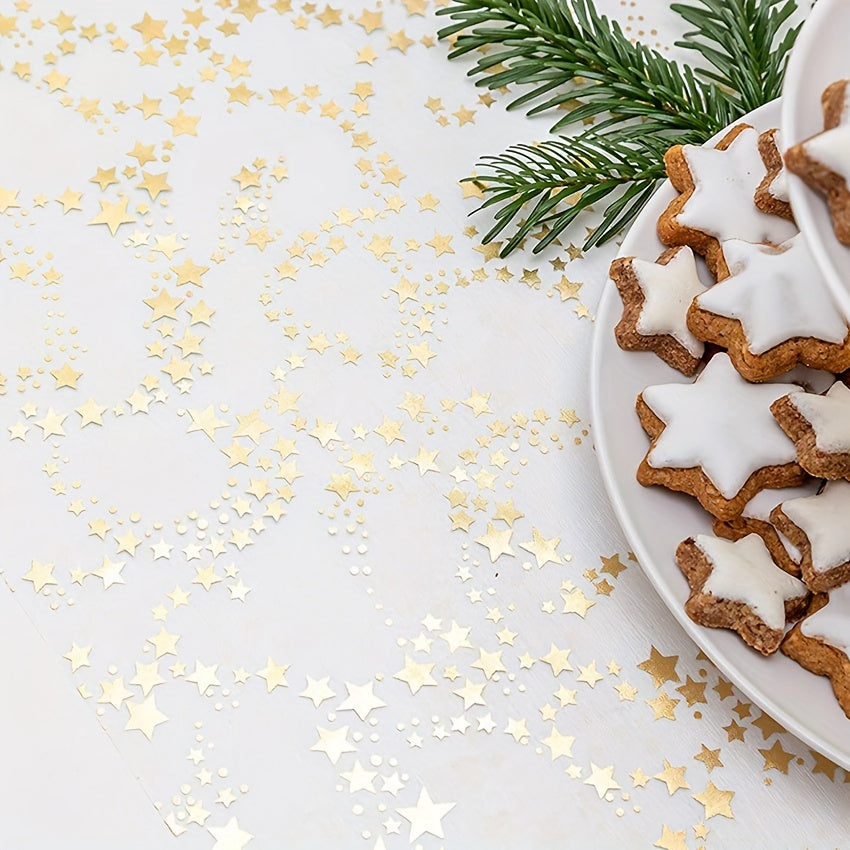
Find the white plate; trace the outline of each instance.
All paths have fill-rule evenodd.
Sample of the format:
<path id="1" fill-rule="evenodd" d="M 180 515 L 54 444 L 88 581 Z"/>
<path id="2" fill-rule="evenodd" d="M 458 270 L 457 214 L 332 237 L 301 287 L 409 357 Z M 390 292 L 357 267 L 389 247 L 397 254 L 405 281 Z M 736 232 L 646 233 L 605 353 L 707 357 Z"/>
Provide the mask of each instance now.
<path id="1" fill-rule="evenodd" d="M 847 37 L 850 32 L 850 4 L 845 0 L 819 0 L 811 12 L 797 40 L 788 65 L 783 88 L 781 120 L 783 146 L 789 147 L 823 130 L 820 94 L 831 82 L 850 77 L 850 53 L 847 48 Z M 835 298 L 845 315 L 850 319 L 850 248 L 841 245 L 835 237 L 824 196 L 812 190 L 798 177 L 789 174 L 789 193 L 796 220 Z"/>
<path id="2" fill-rule="evenodd" d="M 646 575 L 686 631 L 731 681 L 785 728 L 843 767 L 850 768 L 850 722 L 839 708 L 827 679 L 811 674 L 780 653 L 767 659 L 745 645 L 738 636 L 727 630 L 705 628 L 693 623 L 683 611 L 689 587 L 674 561 L 674 552 L 679 542 L 695 533 L 711 533 L 711 520 L 694 499 L 657 487 L 645 488 L 638 484 L 634 474 L 650 443 L 634 411 L 635 397 L 649 384 L 688 380 L 650 353 L 622 351 L 615 342 L 613 328 L 621 316 L 622 305 L 615 287 L 609 280 L 598 308 L 591 367 L 591 399 L 596 448 L 606 488 L 623 530 Z M 676 194 L 669 182 L 664 184 L 645 207 L 624 241 L 620 254 L 654 261 L 664 248 L 656 234 L 657 218 Z M 779 105 L 775 101 L 755 111 L 745 119 L 761 131 L 776 126 L 779 118 Z"/>

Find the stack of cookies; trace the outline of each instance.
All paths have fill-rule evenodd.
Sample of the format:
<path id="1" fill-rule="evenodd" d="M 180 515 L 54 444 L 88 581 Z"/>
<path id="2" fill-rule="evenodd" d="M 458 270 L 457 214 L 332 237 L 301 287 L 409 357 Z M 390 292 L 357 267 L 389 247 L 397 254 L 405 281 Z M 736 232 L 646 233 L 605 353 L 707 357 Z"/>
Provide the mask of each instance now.
<path id="1" fill-rule="evenodd" d="M 785 168 L 792 170 L 827 197 L 838 239 L 850 245 L 850 83 L 840 80 L 824 92 L 824 132 L 784 152 L 778 131 L 759 132 L 742 122 L 713 147 L 675 146 L 664 157 L 668 175 L 678 194 L 658 220 L 658 235 L 668 248 L 654 263 L 627 256 L 614 260 L 610 272 L 623 300 L 623 314 L 614 332 L 622 349 L 650 351 L 694 381 L 647 386 L 637 397 L 637 414 L 651 442 L 637 472 L 638 482 L 690 494 L 713 516 L 713 535 L 698 534 L 681 542 L 674 556 L 691 590 L 685 611 L 698 624 L 732 629 L 765 656 L 780 650 L 807 669 L 830 678 L 839 703 L 850 718 L 850 390 L 844 380 L 850 372 L 850 327 L 835 303 L 794 221 L 787 193 Z M 707 286 L 697 268 L 703 261 L 714 282 Z"/>

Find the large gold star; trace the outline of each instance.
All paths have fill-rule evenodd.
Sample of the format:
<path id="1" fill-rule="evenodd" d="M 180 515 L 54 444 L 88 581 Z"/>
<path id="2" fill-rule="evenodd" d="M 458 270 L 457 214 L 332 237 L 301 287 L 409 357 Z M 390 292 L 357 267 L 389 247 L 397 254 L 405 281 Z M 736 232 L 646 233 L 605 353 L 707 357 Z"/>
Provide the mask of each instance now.
<path id="1" fill-rule="evenodd" d="M 199 265 L 194 263 L 191 259 L 187 258 L 181 265 L 170 267 L 177 275 L 177 285 L 193 284 L 199 286 L 203 286 L 202 276 L 209 271 L 209 267 Z"/>
<path id="2" fill-rule="evenodd" d="M 584 780 L 584 784 L 591 785 L 596 789 L 599 798 L 604 798 L 609 791 L 617 790 L 621 787 L 613 777 L 614 766 L 601 768 L 590 762 L 591 775 Z"/>
<path id="3" fill-rule="evenodd" d="M 409 844 L 413 844 L 419 837 L 426 833 L 442 839 L 444 835 L 442 820 L 455 806 L 455 802 L 447 803 L 439 803 L 433 802 L 426 788 L 422 786 L 416 806 L 398 808 L 397 812 L 410 823 Z"/>
<path id="4" fill-rule="evenodd" d="M 650 657 L 637 665 L 638 668 L 650 674 L 653 680 L 653 685 L 657 688 L 661 687 L 665 682 L 670 681 L 679 682 L 680 679 L 676 671 L 676 665 L 678 661 L 678 656 L 664 656 L 660 654 L 653 644 L 651 647 Z"/>
<path id="5" fill-rule="evenodd" d="M 731 802 L 734 796 L 734 792 L 719 789 L 710 781 L 704 791 L 698 794 L 693 795 L 693 798 L 699 802 L 704 806 L 705 812 L 704 816 L 706 820 L 714 816 L 718 815 L 732 819 L 735 819 L 731 809 Z"/>
<path id="6" fill-rule="evenodd" d="M 669 795 L 673 795 L 678 789 L 689 789 L 689 785 L 685 779 L 686 766 L 674 767 L 665 759 L 664 762 L 664 770 L 652 777 L 666 784 Z"/>
<path id="7" fill-rule="evenodd" d="M 488 522 L 487 527 L 486 534 L 476 539 L 475 541 L 488 549 L 492 564 L 500 557 L 504 555 L 514 556 L 515 554 L 510 545 L 512 533 L 512 529 L 496 529 L 492 522 Z"/>
<path id="8" fill-rule="evenodd" d="M 28 571 L 22 576 L 23 580 L 28 581 L 32 583 L 35 591 L 40 593 L 45 586 L 59 584 L 53 576 L 54 563 L 43 563 L 36 560 L 33 560 Z"/>
<path id="9" fill-rule="evenodd" d="M 507 672 L 502 660 L 501 651 L 489 652 L 479 647 L 479 658 L 475 661 L 471 663 L 471 667 L 482 670 L 487 680 L 492 679 L 493 675 L 499 672 Z"/>
<path id="10" fill-rule="evenodd" d="M 662 690 L 657 697 L 646 701 L 649 706 L 653 709 L 654 715 L 654 720 L 664 719 L 675 720 L 675 707 L 681 700 L 671 698 Z"/>
<path id="11" fill-rule="evenodd" d="M 266 684 L 267 692 L 270 693 L 277 687 L 281 686 L 286 687 L 288 684 L 284 676 L 290 665 L 280 665 L 275 663 L 271 657 L 268 657 L 265 667 L 256 674 L 265 680 Z"/>
<path id="12" fill-rule="evenodd" d="M 201 661 L 196 659 L 195 664 L 195 668 L 190 674 L 186 676 L 186 681 L 196 684 L 199 694 L 202 696 L 206 694 L 209 688 L 220 686 L 220 682 L 217 676 L 218 665 L 204 665 Z"/>
<path id="13" fill-rule="evenodd" d="M 136 186 L 147 191 L 152 200 L 156 200 L 160 193 L 173 190 L 167 182 L 167 173 L 156 174 L 147 172 L 142 169 L 142 181 Z"/>
<path id="14" fill-rule="evenodd" d="M 139 703 L 128 701 L 129 719 L 124 728 L 128 731 L 137 730 L 143 733 L 151 741 L 155 728 L 170 719 L 156 707 L 155 695 L 151 694 Z"/>
<path id="15" fill-rule="evenodd" d="M 560 757 L 572 758 L 572 746 L 575 740 L 575 736 L 565 735 L 559 731 L 555 725 L 553 725 L 547 738 L 542 739 L 542 743 L 550 748 L 551 760 L 553 761 Z"/>
<path id="16" fill-rule="evenodd" d="M 354 752 L 358 749 L 348 741 L 347 736 L 350 727 L 346 725 L 335 729 L 326 729 L 322 727 L 316 727 L 319 737 L 318 741 L 310 747 L 310 751 L 324 752 L 328 757 L 331 763 L 335 765 L 344 753 Z"/>
<path id="17" fill-rule="evenodd" d="M 573 668 L 569 662 L 570 649 L 559 649 L 552 642 L 548 653 L 540 658 L 540 660 L 550 665 L 553 675 L 557 677 L 562 671 L 572 671 Z"/>
<path id="18" fill-rule="evenodd" d="M 12 190 L 0 187 L 0 213 L 4 213 L 11 208 L 19 208 L 20 204 L 17 199 L 18 191 L 20 190 Z"/>
<path id="19" fill-rule="evenodd" d="M 165 39 L 164 28 L 167 22 L 166 20 L 159 20 L 152 18 L 146 11 L 142 20 L 131 26 L 133 29 L 140 33 L 146 44 L 155 39 Z"/>
<path id="20" fill-rule="evenodd" d="M 409 460 L 409 462 L 416 465 L 419 470 L 420 476 L 424 476 L 427 472 L 434 471 L 439 471 L 439 467 L 436 465 L 435 461 L 438 454 L 438 450 L 430 451 L 426 450 L 424 446 L 420 446 L 417 455 Z"/>
<path id="21" fill-rule="evenodd" d="M 360 488 L 352 481 L 350 473 L 340 474 L 331 473 L 331 482 L 327 485 L 325 489 L 335 493 L 344 501 L 352 492 L 360 492 Z"/>
<path id="22" fill-rule="evenodd" d="M 393 441 L 405 441 L 401 431 L 403 423 L 399 421 L 392 420 L 384 416 L 380 425 L 374 429 L 374 433 L 384 438 L 386 445 L 390 445 Z"/>
<path id="23" fill-rule="evenodd" d="M 128 198 L 122 196 L 117 202 L 113 204 L 104 200 L 100 200 L 101 212 L 89 222 L 90 225 L 103 224 L 107 225 L 113 237 L 119 228 L 124 224 L 136 222 L 135 218 L 128 214 L 127 208 L 128 204 Z"/>
<path id="24" fill-rule="evenodd" d="M 549 539 L 544 538 L 534 526 L 532 529 L 532 541 L 520 542 L 519 547 L 531 553 L 535 556 L 538 568 L 542 568 L 545 564 L 549 563 L 562 564 L 563 562 L 557 551 L 557 547 L 560 542 L 560 538 L 556 537 Z"/>
<path id="25" fill-rule="evenodd" d="M 228 426 L 228 423 L 217 418 L 213 404 L 201 410 L 195 410 L 189 409 L 188 412 L 192 420 L 192 424 L 187 428 L 187 433 L 202 431 L 214 442 L 216 430 Z"/>
<path id="26" fill-rule="evenodd" d="M 147 642 L 151 643 L 154 647 L 155 653 L 155 658 L 158 659 L 165 655 L 177 655 L 176 650 L 177 643 L 180 639 L 178 635 L 168 633 L 163 626 L 158 634 L 153 637 L 148 638 Z"/>
<path id="27" fill-rule="evenodd" d="M 91 646 L 80 647 L 76 643 L 72 643 L 71 649 L 62 657 L 70 662 L 72 672 L 76 672 L 81 666 L 90 667 L 89 655 L 92 648 Z"/>
<path id="28" fill-rule="evenodd" d="M 35 422 L 36 426 L 42 429 L 43 439 L 45 440 L 52 436 L 66 436 L 62 425 L 67 415 L 65 414 L 57 414 L 52 407 L 49 407 L 47 413 L 44 418 Z"/>
<path id="29" fill-rule="evenodd" d="M 686 833 L 684 830 L 680 831 L 673 831 L 668 826 L 663 824 L 662 827 L 662 833 L 659 839 L 652 845 L 662 850 L 688 850 L 686 840 Z"/>
<path id="30" fill-rule="evenodd" d="M 66 361 L 64 365 L 54 370 L 51 370 L 51 374 L 54 378 L 56 382 L 55 388 L 58 389 L 65 387 L 73 389 L 77 389 L 77 381 L 82 376 L 82 372 L 78 372 L 71 367 L 70 363 Z"/>
<path id="31" fill-rule="evenodd" d="M 105 590 L 116 584 L 125 584 L 124 580 L 121 575 L 121 571 L 127 562 L 121 561 L 113 562 L 106 556 L 104 556 L 100 567 L 92 572 L 92 574 L 102 579 Z"/>
<path id="32" fill-rule="evenodd" d="M 82 210 L 82 207 L 80 203 L 82 197 L 82 193 L 74 192 L 69 188 L 59 196 L 56 199 L 58 203 L 62 204 L 63 208 L 63 215 L 73 210 Z"/>
<path id="33" fill-rule="evenodd" d="M 764 759 L 764 770 L 775 769 L 787 775 L 790 762 L 794 757 L 794 754 L 786 751 L 781 747 L 781 743 L 777 738 L 774 742 L 771 748 L 758 748 Z"/>
<path id="34" fill-rule="evenodd" d="M 165 289 L 161 289 L 157 295 L 148 299 L 142 301 L 154 311 L 150 321 L 156 321 L 162 318 L 177 318 L 176 309 L 184 303 L 184 299 L 171 296 Z"/>
<path id="35" fill-rule="evenodd" d="M 197 136 L 196 126 L 200 120 L 200 116 L 192 116 L 187 114 L 181 108 L 174 117 L 166 121 L 171 127 L 174 136 L 185 135 Z"/>
<path id="36" fill-rule="evenodd" d="M 716 767 L 722 767 L 723 763 L 720 759 L 720 748 L 712 750 L 701 744 L 701 749 L 700 753 L 694 756 L 694 759 L 702 762 L 709 773 Z"/>
<path id="37" fill-rule="evenodd" d="M 421 664 L 414 661 L 409 655 L 405 654 L 405 660 L 403 669 L 394 674 L 394 678 L 404 682 L 407 684 L 412 694 L 416 694 L 423 686 L 436 686 L 436 682 L 430 674 L 436 663 L 430 662 Z"/>

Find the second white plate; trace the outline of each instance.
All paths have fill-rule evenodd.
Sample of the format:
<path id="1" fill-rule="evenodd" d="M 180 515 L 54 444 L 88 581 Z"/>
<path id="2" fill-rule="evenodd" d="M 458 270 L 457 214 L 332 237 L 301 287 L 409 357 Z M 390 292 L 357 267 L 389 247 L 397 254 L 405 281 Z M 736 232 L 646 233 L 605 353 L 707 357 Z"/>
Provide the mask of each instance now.
<path id="1" fill-rule="evenodd" d="M 831 82 L 850 77 L 850 54 L 847 49 L 847 36 L 850 31 L 850 4 L 843 0 L 819 0 L 813 8 L 797 40 L 788 65 L 783 88 L 781 119 L 783 146 L 788 147 L 823 130 L 821 94 Z M 796 220 L 836 300 L 846 317 L 850 318 L 850 247 L 843 246 L 835 237 L 824 197 L 806 186 L 800 178 L 789 174 L 789 193 Z"/>

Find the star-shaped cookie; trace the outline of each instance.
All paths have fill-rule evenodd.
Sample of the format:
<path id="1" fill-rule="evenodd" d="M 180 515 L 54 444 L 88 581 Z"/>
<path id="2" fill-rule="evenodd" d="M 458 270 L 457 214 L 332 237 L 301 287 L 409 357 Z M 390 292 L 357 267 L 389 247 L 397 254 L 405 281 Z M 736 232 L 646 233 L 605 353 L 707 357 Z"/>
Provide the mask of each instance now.
<path id="1" fill-rule="evenodd" d="M 802 577 L 810 589 L 817 592 L 826 592 L 850 580 L 850 482 L 842 480 L 828 483 L 820 494 L 787 500 L 778 505 L 771 513 L 771 522 L 797 546 L 801 554 Z"/>
<path id="2" fill-rule="evenodd" d="M 709 267 L 717 278 L 726 276 L 727 268 L 720 242 L 733 238 L 759 243 L 781 244 L 797 232 L 796 226 L 780 216 L 764 213 L 755 206 L 754 195 L 767 172 L 759 151 L 759 133 L 750 125 L 738 124 L 714 148 L 691 145 L 675 145 L 665 155 L 665 164 L 670 181 L 681 194 L 673 200 L 658 221 L 659 238 L 667 245 L 687 244 L 704 256 Z"/>
<path id="3" fill-rule="evenodd" d="M 746 504 L 760 489 L 799 486 L 805 479 L 805 473 L 797 463 L 794 445 L 774 420 L 770 410 L 771 403 L 781 396 L 800 391 L 798 385 L 778 383 L 750 384 L 739 375 L 726 354 L 720 352 L 711 359 L 693 384 L 671 383 L 647 387 L 638 397 L 636 406 L 641 423 L 651 439 L 651 445 L 637 472 L 637 480 L 644 485 L 658 484 L 693 495 L 714 516 L 727 520 L 739 515 Z"/>
<path id="4" fill-rule="evenodd" d="M 616 258 L 611 265 L 609 275 L 616 285 L 624 305 L 622 318 L 615 328 L 615 336 L 619 345 L 626 350 L 652 350 L 670 366 L 689 376 L 694 374 L 700 363 L 704 352 L 704 346 L 687 327 L 686 316 L 692 300 L 706 289 L 699 277 L 693 252 L 688 246 L 682 246 L 666 250 L 654 263 L 634 257 Z"/>
<path id="5" fill-rule="evenodd" d="M 696 297 L 688 312 L 688 327 L 699 338 L 726 348 L 736 368 L 749 381 L 762 381 L 786 372 L 799 363 L 837 373 L 850 368 L 850 330 L 839 312 L 802 235 L 798 234 L 780 246 L 756 245 L 737 239 L 721 243 L 730 275 Z"/>
<path id="6" fill-rule="evenodd" d="M 781 644 L 781 651 L 809 671 L 829 678 L 835 695 L 845 714 L 850 718 L 850 583 L 830 592 L 827 602 L 793 627 Z"/>
<path id="7" fill-rule="evenodd" d="M 688 581 L 691 592 L 684 608 L 693 621 L 705 626 L 732 629 L 738 633 L 746 643 L 767 656 L 777 650 L 783 637 L 786 622 L 798 619 L 805 613 L 810 593 L 804 584 L 775 565 L 762 539 L 755 533 L 734 542 L 709 535 L 697 535 L 682 542 L 676 550 L 676 561 Z"/>
<path id="8" fill-rule="evenodd" d="M 779 425 L 795 443 L 798 461 L 804 470 L 817 477 L 831 479 L 850 477 L 850 389 L 839 379 L 822 395 L 807 393 L 797 393 L 779 399 L 772 404 L 771 409 Z"/>

